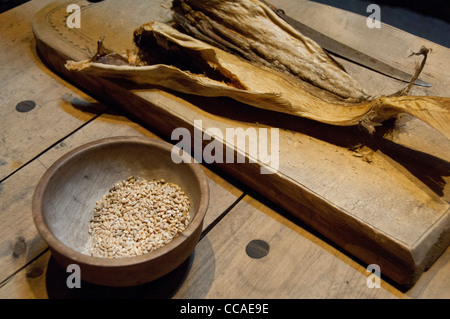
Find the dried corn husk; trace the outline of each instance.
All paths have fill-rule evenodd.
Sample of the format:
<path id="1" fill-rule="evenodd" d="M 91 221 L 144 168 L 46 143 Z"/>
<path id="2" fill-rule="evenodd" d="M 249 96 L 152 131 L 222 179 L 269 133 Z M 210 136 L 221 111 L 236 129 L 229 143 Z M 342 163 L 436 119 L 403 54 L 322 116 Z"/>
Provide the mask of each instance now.
<path id="1" fill-rule="evenodd" d="M 125 79 L 141 84 L 153 84 L 186 93 L 212 97 L 225 96 L 256 107 L 290 114 L 330 124 L 344 126 L 361 125 L 372 131 L 375 126 L 399 113 L 406 112 L 426 122 L 450 138 L 449 119 L 450 99 L 437 97 L 394 96 L 388 97 L 365 98 L 358 102 L 352 102 L 333 93 L 289 75 L 259 64 L 253 63 L 180 32 L 166 24 L 152 22 L 144 25 L 135 31 L 135 42 L 139 48 L 138 52 L 119 59 L 100 57 L 79 62 L 69 61 L 66 64 L 67 69 L 93 75 Z M 156 64 L 146 65 L 151 61 L 165 60 L 169 53 L 173 53 L 175 58 L 168 62 L 176 62 L 184 59 L 187 65 Z M 119 60 L 121 64 L 126 60 L 128 64 L 119 65 L 100 63 L 99 61 Z M 162 50 L 167 55 L 159 54 Z"/>

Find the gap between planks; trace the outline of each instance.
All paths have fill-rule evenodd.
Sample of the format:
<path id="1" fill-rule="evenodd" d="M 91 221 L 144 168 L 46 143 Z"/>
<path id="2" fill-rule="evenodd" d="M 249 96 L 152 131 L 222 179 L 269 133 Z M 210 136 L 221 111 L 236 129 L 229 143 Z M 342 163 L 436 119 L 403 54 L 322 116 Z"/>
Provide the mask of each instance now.
<path id="1" fill-rule="evenodd" d="M 157 138 L 153 133 L 125 117 L 106 113 L 85 125 L 62 140 L 67 144 L 62 148 L 57 144 L 44 152 L 38 157 L 16 172 L 3 182 L 2 202 L 0 206 L 4 207 L 0 213 L 4 218 L 3 226 L 5 230 L 0 238 L 0 246 L 4 256 L 0 259 L 0 263 L 4 272 L 1 281 L 25 266 L 38 255 L 42 252 L 43 242 L 35 228 L 30 214 L 32 193 L 40 177 L 49 166 L 58 158 L 71 149 L 95 139 L 111 136 L 126 135 L 140 135 Z M 205 221 L 205 226 L 214 221 L 215 217 L 223 214 L 226 209 L 238 199 L 243 192 L 204 166 L 202 166 L 208 178 L 212 192 L 211 201 Z M 17 236 L 24 237 L 27 249 L 19 258 L 12 258 L 12 243 Z M 14 215 L 16 211 L 23 212 L 18 215 Z"/>

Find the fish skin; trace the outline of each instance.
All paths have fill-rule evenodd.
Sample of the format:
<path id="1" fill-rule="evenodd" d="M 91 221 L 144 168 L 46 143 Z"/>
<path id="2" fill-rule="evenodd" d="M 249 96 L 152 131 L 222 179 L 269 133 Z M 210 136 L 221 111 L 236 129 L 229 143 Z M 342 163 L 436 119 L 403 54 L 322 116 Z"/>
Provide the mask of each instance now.
<path id="1" fill-rule="evenodd" d="M 68 70 L 102 77 L 126 79 L 138 84 L 152 84 L 168 88 L 175 91 L 209 97 L 225 96 L 255 107 L 307 118 L 324 123 L 340 126 L 348 126 L 359 125 L 371 132 L 384 121 L 401 113 L 408 113 L 433 126 L 450 140 L 450 98 L 425 96 L 380 96 L 358 102 L 351 102 L 337 98 L 332 94 L 283 73 L 248 61 L 177 30 L 168 25 L 157 22 L 150 22 L 135 30 L 135 37 L 148 37 L 157 39 L 154 43 L 167 50 L 184 50 L 186 58 L 195 55 L 202 63 L 218 71 L 230 81 L 225 82 L 210 78 L 204 74 L 197 74 L 168 64 L 110 65 L 90 60 L 80 61 L 67 61 L 66 66 Z M 152 48 L 140 48 L 140 50 L 152 50 Z"/>
<path id="2" fill-rule="evenodd" d="M 185 31 L 196 38 L 235 54 L 242 56 L 247 59 L 299 78 L 349 101 L 361 101 L 370 97 L 361 85 L 352 77 L 314 41 L 303 35 L 278 16 L 267 6 L 263 2 L 256 0 L 173 0 L 172 8 L 174 19 Z"/>

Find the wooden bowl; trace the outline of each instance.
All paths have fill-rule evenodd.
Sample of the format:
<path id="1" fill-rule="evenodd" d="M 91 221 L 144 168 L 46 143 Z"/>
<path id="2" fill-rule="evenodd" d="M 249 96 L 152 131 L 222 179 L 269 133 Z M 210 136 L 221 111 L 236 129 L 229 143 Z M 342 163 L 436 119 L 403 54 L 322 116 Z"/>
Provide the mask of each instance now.
<path id="1" fill-rule="evenodd" d="M 199 240 L 202 231 L 203 221 L 209 202 L 209 191 L 207 179 L 199 164 L 194 164 L 191 157 L 184 157 L 184 161 L 177 165 L 171 158 L 172 144 L 148 138 L 138 137 L 113 137 L 92 142 L 71 151 L 59 159 L 48 169 L 39 182 L 34 194 L 32 206 L 34 221 L 41 236 L 47 242 L 56 261 L 66 269 L 69 264 L 77 264 L 80 268 L 81 279 L 96 284 L 108 286 L 131 286 L 150 282 L 172 271 L 190 256 Z M 138 176 L 149 180 L 161 179 L 178 184 L 185 191 L 191 202 L 191 221 L 184 231 L 163 247 L 139 256 L 116 258 L 93 257 L 82 253 L 88 237 L 88 226 L 96 203 L 117 181 L 126 179 L 130 175 Z"/>

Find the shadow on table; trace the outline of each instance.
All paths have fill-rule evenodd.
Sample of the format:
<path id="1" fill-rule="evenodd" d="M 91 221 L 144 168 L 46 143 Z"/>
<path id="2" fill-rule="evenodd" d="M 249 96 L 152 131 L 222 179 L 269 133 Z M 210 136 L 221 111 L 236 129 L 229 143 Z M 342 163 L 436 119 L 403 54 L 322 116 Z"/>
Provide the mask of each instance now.
<path id="1" fill-rule="evenodd" d="M 173 92 L 172 93 L 195 105 L 200 109 L 211 114 L 239 122 L 256 125 L 279 128 L 296 133 L 301 133 L 324 142 L 353 151 L 364 145 L 374 152 L 380 151 L 402 166 L 427 186 L 433 192 L 440 197 L 444 197 L 444 189 L 446 185 L 446 177 L 450 176 L 450 163 L 445 160 L 425 152 L 407 147 L 385 138 L 396 130 L 397 122 L 396 118 L 388 120 L 371 135 L 360 126 L 335 126 L 279 112 L 255 108 L 226 98 L 217 98 L 213 99 Z"/>
<path id="2" fill-rule="evenodd" d="M 388 136 L 402 125 L 398 123 L 396 118 L 387 121 L 372 135 L 359 126 L 335 126 L 279 112 L 256 108 L 225 97 L 212 98 L 192 95 L 172 91 L 165 88 L 161 88 L 197 107 L 201 110 L 215 116 L 235 121 L 237 125 L 240 122 L 250 125 L 273 127 L 282 129 L 296 133 L 301 133 L 324 142 L 354 151 L 361 147 L 366 146 L 374 152 L 381 152 L 403 167 L 422 182 L 434 193 L 445 200 L 444 195 L 444 190 L 446 186 L 446 177 L 450 176 L 450 163 L 445 160 L 417 149 L 417 150 L 407 147 L 390 140 Z M 124 113 L 130 120 L 138 123 L 154 132 L 157 128 L 137 117 L 128 110 L 112 107 L 105 112 L 114 115 Z M 102 107 L 75 99 L 70 102 L 72 106 L 85 112 L 98 113 Z M 140 89 L 157 88 L 157 86 L 149 86 L 141 85 Z M 130 89 L 136 86 L 124 81 L 123 86 L 130 85 Z M 409 117 L 404 117 L 407 122 Z"/>
<path id="3" fill-rule="evenodd" d="M 69 273 L 59 265 L 53 257 L 50 257 L 47 268 L 46 279 L 47 294 L 49 299 L 148 299 L 166 299 L 172 297 L 184 282 L 193 263 L 195 252 L 177 268 L 168 274 L 156 280 L 149 283 L 131 287 L 110 287 L 93 284 L 85 281 L 81 281 L 81 288 L 68 288 L 66 283 Z"/>

